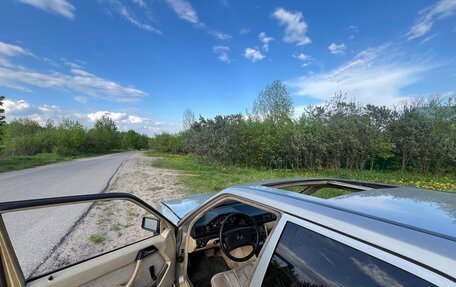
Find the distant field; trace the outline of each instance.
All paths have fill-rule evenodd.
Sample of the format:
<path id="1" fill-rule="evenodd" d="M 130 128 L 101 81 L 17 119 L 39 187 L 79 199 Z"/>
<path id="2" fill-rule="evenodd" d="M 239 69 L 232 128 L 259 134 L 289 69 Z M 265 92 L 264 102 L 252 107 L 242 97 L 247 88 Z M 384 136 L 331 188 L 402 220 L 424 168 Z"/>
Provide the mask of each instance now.
<path id="1" fill-rule="evenodd" d="M 456 191 L 456 175 L 439 175 L 431 174 L 425 175 L 396 172 L 360 171 L 341 170 L 337 171 L 331 170 L 320 170 L 316 171 L 304 170 L 297 171 L 287 170 L 260 170 L 249 168 L 225 167 L 209 164 L 201 161 L 191 155 L 158 154 L 150 151 L 145 154 L 152 156 L 156 156 L 163 157 L 154 163 L 154 166 L 159 167 L 180 170 L 185 173 L 181 180 L 189 188 L 188 193 L 205 193 L 219 191 L 231 185 L 253 181 L 280 178 L 307 177 L 326 177 L 348 179 L 361 180 L 390 183 L 408 186 L 448 191 Z M 340 194 L 340 191 L 328 189 L 315 196 L 326 198 Z"/>

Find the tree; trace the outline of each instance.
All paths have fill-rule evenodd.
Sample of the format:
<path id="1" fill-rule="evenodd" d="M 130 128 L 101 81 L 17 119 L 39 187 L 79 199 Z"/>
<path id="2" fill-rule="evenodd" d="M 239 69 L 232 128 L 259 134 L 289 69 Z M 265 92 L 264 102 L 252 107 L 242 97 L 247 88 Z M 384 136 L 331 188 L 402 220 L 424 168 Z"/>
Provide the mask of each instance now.
<path id="1" fill-rule="evenodd" d="M 76 154 L 82 151 L 84 143 L 86 132 L 85 128 L 80 122 L 67 119 L 63 119 L 59 124 L 55 131 L 55 143 L 54 152 L 60 154 L 69 155 Z M 48 128 L 52 125 L 48 124 Z"/>
<path id="2" fill-rule="evenodd" d="M 133 130 L 129 130 L 129 131 L 121 133 L 121 137 L 122 147 L 123 149 L 132 150 L 137 149 L 137 150 L 141 149 L 146 148 L 148 143 L 148 139 L 146 135 L 142 135 Z"/>
<path id="3" fill-rule="evenodd" d="M 5 118 L 5 110 L 1 107 L 3 107 L 3 103 L 5 98 L 4 96 L 0 96 L 0 144 L 2 143 L 3 139 L 3 128 L 6 123 Z"/>
<path id="4" fill-rule="evenodd" d="M 120 139 L 116 124 L 109 116 L 104 115 L 99 119 L 97 120 L 93 128 L 87 133 L 86 140 L 88 147 L 87 147 L 89 151 L 101 152 L 105 152 L 111 150 L 116 149 L 120 147 Z"/>
<path id="5" fill-rule="evenodd" d="M 253 114 L 258 118 L 262 120 L 270 120 L 274 123 L 284 120 L 289 120 L 292 118 L 294 110 L 293 106 L 293 102 L 291 97 L 288 92 L 284 84 L 280 81 L 276 80 L 265 88 L 258 96 L 253 105 Z"/>
<path id="6" fill-rule="evenodd" d="M 183 128 L 184 130 L 188 130 L 192 127 L 191 126 L 195 121 L 195 116 L 193 112 L 188 108 L 184 111 L 183 118 Z"/>

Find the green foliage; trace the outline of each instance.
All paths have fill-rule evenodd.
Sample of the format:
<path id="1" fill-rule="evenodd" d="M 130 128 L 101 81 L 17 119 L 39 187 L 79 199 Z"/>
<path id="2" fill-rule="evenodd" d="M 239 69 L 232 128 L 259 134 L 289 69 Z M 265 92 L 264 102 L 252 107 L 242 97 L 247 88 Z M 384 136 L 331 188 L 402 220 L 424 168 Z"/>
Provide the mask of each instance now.
<path id="1" fill-rule="evenodd" d="M 25 118 L 23 119 L 15 120 L 8 124 L 5 128 L 4 140 L 5 152 L 14 155 L 32 155 L 40 153 L 51 152 L 53 144 L 53 128 L 46 129 L 40 126 L 37 122 L 30 119 Z"/>
<path id="2" fill-rule="evenodd" d="M 89 239 L 92 243 L 97 244 L 98 244 L 102 243 L 105 239 L 103 235 L 98 234 L 94 234 L 90 236 Z"/>
<path id="3" fill-rule="evenodd" d="M 174 134 L 162 133 L 157 135 L 149 140 L 149 148 L 159 152 L 168 153 L 184 153 L 184 143 L 183 141 L 184 133 Z"/>
<path id="4" fill-rule="evenodd" d="M 95 122 L 94 128 L 90 129 L 86 135 L 85 142 L 86 140 L 86 148 L 91 151 L 98 152 L 105 152 L 116 149 L 120 149 L 121 143 L 120 136 L 114 121 L 106 115 L 104 115 Z"/>
<path id="5" fill-rule="evenodd" d="M 138 133 L 133 130 L 129 130 L 129 131 L 121 133 L 120 135 L 121 137 L 121 141 L 122 149 L 127 150 L 135 150 L 146 149 L 148 146 L 148 137 L 144 135 L 142 135 Z"/>
<path id="6" fill-rule="evenodd" d="M 401 110 L 393 110 L 383 106 L 368 105 L 363 106 L 351 101 L 347 101 L 345 95 L 340 92 L 322 106 L 307 107 L 299 119 L 292 119 L 292 103 L 283 85 L 279 82 L 275 82 L 261 92 L 253 107 L 254 114 L 245 116 L 238 114 L 223 116 L 217 116 L 212 119 L 201 117 L 192 123 L 188 129 L 176 135 L 163 134 L 156 137 L 151 141 L 150 148 L 160 152 L 195 154 L 199 159 L 225 166 L 229 165 L 271 169 L 289 169 L 296 170 L 305 169 L 318 170 L 322 169 L 377 170 L 389 170 L 414 171 L 425 173 L 430 171 L 454 173 L 456 165 L 456 99 L 451 98 L 445 102 L 435 98 L 425 102 L 414 101 L 403 104 Z"/>
<path id="7" fill-rule="evenodd" d="M 64 119 L 58 126 L 55 130 L 55 140 L 54 151 L 59 154 L 66 155 L 73 155 L 78 153 L 84 149 L 84 143 L 86 131 L 84 126 L 80 122 Z"/>
<path id="8" fill-rule="evenodd" d="M 280 81 L 275 81 L 267 86 L 265 90 L 261 91 L 254 103 L 253 107 L 253 111 L 254 115 L 261 119 L 269 120 L 275 123 L 283 120 L 287 120 L 291 118 L 293 114 L 293 102 L 284 84 Z"/>
<path id="9" fill-rule="evenodd" d="M 186 130 L 190 129 L 191 125 L 193 124 L 195 120 L 195 116 L 193 112 L 188 108 L 184 111 L 183 118 L 183 129 Z"/>
<path id="10" fill-rule="evenodd" d="M 154 161 L 154 166 L 162 168 L 175 169 L 183 171 L 180 179 L 182 183 L 188 186 L 188 193 L 204 193 L 217 192 L 229 186 L 243 183 L 280 178 L 336 178 L 371 181 L 411 186 L 415 187 L 451 191 L 456 191 L 456 177 L 429 174 L 425 175 L 419 175 L 407 172 L 401 173 L 394 171 L 374 171 L 341 169 L 337 170 L 324 169 L 318 170 L 305 170 L 277 169 L 277 170 L 218 165 L 199 158 L 193 155 L 165 154 L 159 154 L 149 151 L 148 156 L 160 156 L 162 159 Z M 329 189 L 324 189 L 313 195 L 323 198 L 327 198 L 342 194 L 344 191 Z"/>
<path id="11" fill-rule="evenodd" d="M 3 128 L 3 141 L 1 144 L 2 150 L 0 154 L 0 163 L 6 166 L 0 166 L 0 171 L 15 169 L 12 165 L 17 165 L 17 167 L 29 167 L 65 159 L 69 156 L 82 156 L 90 154 L 104 153 L 116 150 L 122 148 L 126 150 L 140 149 L 144 149 L 148 147 L 148 137 L 144 135 L 139 134 L 132 130 L 124 133 L 119 133 L 115 124 L 109 117 L 104 116 L 96 122 L 93 128 L 88 130 L 84 125 L 77 121 L 65 119 L 56 124 L 52 121 L 48 121 L 45 126 L 41 126 L 37 121 L 29 118 L 16 119 L 7 124 Z M 51 153 L 56 156 L 50 156 Z M 43 156 L 36 156 L 42 154 Z"/>
<path id="12" fill-rule="evenodd" d="M 4 157 L 0 156 L 0 172 L 3 172 L 23 169 L 48 164 L 59 162 L 72 159 L 72 157 L 68 157 L 60 155 L 53 153 L 40 153 L 40 154 L 28 156 L 12 156 Z"/>
<path id="13" fill-rule="evenodd" d="M 0 95 L 0 145 L 1 147 L 3 132 L 3 127 L 5 124 L 6 123 L 5 118 L 5 110 L 1 107 L 3 107 L 3 104 L 5 97 Z M 1 148 L 0 146 L 0 150 L 1 152 Z"/>

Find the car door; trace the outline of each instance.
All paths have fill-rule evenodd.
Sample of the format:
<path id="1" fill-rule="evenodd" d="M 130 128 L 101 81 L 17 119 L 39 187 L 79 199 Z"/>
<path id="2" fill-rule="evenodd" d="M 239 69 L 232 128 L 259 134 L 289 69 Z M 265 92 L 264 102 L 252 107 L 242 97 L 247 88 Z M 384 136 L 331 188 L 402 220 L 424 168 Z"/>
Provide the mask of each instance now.
<path id="1" fill-rule="evenodd" d="M 371 286 L 454 286 L 455 282 L 450 279 L 396 255 L 324 227 L 290 215 L 284 214 L 281 218 L 258 262 L 249 286 Z"/>
<path id="2" fill-rule="evenodd" d="M 130 194 L 124 193 L 104 193 L 87 195 L 30 200 L 0 203 L 0 286 L 129 286 L 141 287 L 146 286 L 173 286 L 175 279 L 176 244 L 176 226 L 144 201 Z"/>

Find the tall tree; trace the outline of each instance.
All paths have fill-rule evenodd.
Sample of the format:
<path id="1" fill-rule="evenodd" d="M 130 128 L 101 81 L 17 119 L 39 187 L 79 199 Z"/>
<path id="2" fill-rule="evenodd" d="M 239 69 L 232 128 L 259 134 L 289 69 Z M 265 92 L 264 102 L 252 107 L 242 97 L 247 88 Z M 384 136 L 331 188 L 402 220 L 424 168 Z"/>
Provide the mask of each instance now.
<path id="1" fill-rule="evenodd" d="M 99 152 L 103 152 L 119 148 L 121 143 L 119 134 L 115 123 L 108 115 L 104 115 L 99 119 L 97 120 L 93 128 L 88 132 L 87 137 L 87 142 L 89 146 L 89 150 L 93 150 Z"/>
<path id="2" fill-rule="evenodd" d="M 253 105 L 253 114 L 262 120 L 271 120 L 273 123 L 277 123 L 282 120 L 287 120 L 292 118 L 294 110 L 292 99 L 287 90 L 284 84 L 280 81 L 276 80 L 265 88 L 258 96 Z"/>
<path id="3" fill-rule="evenodd" d="M 191 126 L 195 121 L 195 116 L 193 112 L 188 108 L 184 111 L 183 118 L 183 128 L 184 130 L 188 130 L 192 127 Z"/>
<path id="4" fill-rule="evenodd" d="M 3 126 L 4 126 L 6 122 L 5 121 L 5 110 L 1 107 L 3 107 L 3 104 L 5 97 L 0 95 L 0 143 L 2 142 L 3 136 Z"/>

